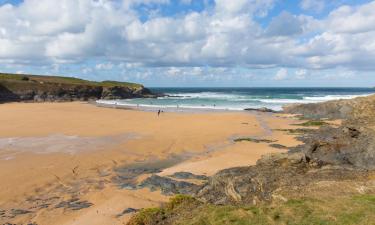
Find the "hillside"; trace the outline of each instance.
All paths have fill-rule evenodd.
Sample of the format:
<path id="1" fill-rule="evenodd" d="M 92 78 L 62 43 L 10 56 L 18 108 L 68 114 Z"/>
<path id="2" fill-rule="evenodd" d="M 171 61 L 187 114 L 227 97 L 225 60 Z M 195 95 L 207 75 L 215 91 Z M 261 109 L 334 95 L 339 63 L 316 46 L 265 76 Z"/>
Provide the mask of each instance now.
<path id="1" fill-rule="evenodd" d="M 149 90 L 140 84 L 124 82 L 111 81 L 95 82 L 72 77 L 50 76 L 46 76 L 22 74 L 14 74 L 0 73 L 0 102 L 27 101 L 65 101 L 84 100 L 109 99 L 120 99 L 140 97 L 154 97 Z"/>

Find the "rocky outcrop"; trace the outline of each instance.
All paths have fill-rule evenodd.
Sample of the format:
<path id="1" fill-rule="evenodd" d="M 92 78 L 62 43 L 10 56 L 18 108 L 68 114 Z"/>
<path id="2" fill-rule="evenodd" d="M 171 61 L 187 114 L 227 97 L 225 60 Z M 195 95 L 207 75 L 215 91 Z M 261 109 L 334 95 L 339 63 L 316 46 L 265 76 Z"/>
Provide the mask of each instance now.
<path id="1" fill-rule="evenodd" d="M 306 143 L 292 150 L 294 152 L 303 152 L 308 158 L 317 160 L 320 164 L 327 164 L 343 166 L 349 166 L 358 169 L 375 170 L 375 131 L 369 127 L 363 126 L 356 126 L 347 124 L 337 128 L 327 127 L 323 127 L 317 131 L 309 135 L 299 138 Z"/>
<path id="2" fill-rule="evenodd" d="M 321 103 L 299 104 L 294 104 L 283 107 L 283 111 L 286 113 L 303 115 L 305 118 L 320 119 L 318 118 L 341 119 L 346 119 L 348 120 L 353 119 L 357 120 L 362 118 L 366 119 L 370 119 L 374 120 L 375 110 L 375 95 L 364 97 L 354 98 L 356 99 L 330 101 Z"/>
<path id="3" fill-rule="evenodd" d="M 102 99 L 122 99 L 131 98 L 156 97 L 149 90 L 141 85 L 128 83 L 114 82 L 94 82 L 73 78 L 54 77 L 34 76 L 21 77 L 18 75 L 8 75 L 0 74 L 0 102 L 29 101 L 71 101 L 80 100 L 84 101 Z"/>
<path id="4" fill-rule="evenodd" d="M 344 125 L 337 128 L 325 126 L 309 134 L 300 138 L 304 144 L 291 149 L 288 153 L 282 153 L 263 156 L 255 166 L 233 168 L 221 171 L 209 179 L 209 181 L 196 195 L 197 198 L 206 202 L 214 204 L 257 204 L 261 202 L 268 202 L 273 201 L 276 195 L 281 192 L 286 196 L 295 195 L 296 192 L 302 195 L 312 186 L 320 182 L 328 182 L 335 183 L 344 181 L 357 182 L 366 182 L 375 170 L 375 131 L 369 127 L 361 126 L 352 126 Z"/>
<path id="5" fill-rule="evenodd" d="M 368 175 L 365 170 L 358 170 L 348 167 L 335 166 L 326 164 L 321 164 L 320 160 L 312 159 L 300 152 L 298 153 L 281 154 L 268 155 L 259 160 L 255 166 L 246 167 L 232 168 L 221 171 L 211 178 L 209 182 L 196 195 L 197 198 L 205 202 L 219 205 L 228 204 L 235 205 L 239 204 L 254 205 L 261 203 L 273 201 L 277 193 L 283 192 L 285 196 L 293 195 L 296 192 L 303 194 L 308 187 L 319 182 L 329 182 L 349 180 L 365 180 Z"/>
<path id="6" fill-rule="evenodd" d="M 338 199 L 349 199 L 354 196 L 363 195 L 375 196 L 375 97 L 370 95 L 369 97 L 350 100 L 334 101 L 325 103 L 291 106 L 285 111 L 301 114 L 305 117 L 316 118 L 340 118 L 345 119 L 341 126 L 333 127 L 325 125 L 318 129 L 310 131 L 299 138 L 304 144 L 291 149 L 286 153 L 278 153 L 265 155 L 253 166 L 232 168 L 223 170 L 209 178 L 208 182 L 202 185 L 194 195 L 194 204 L 182 205 L 178 210 L 168 211 L 166 207 L 162 207 L 158 213 L 149 213 L 149 222 L 143 224 L 172 224 L 182 218 L 186 221 L 197 216 L 201 209 L 219 209 L 228 205 L 239 210 L 235 218 L 241 218 L 241 213 L 253 206 L 259 207 L 252 212 L 257 213 L 259 208 L 265 205 L 272 207 L 281 203 L 285 203 L 283 206 L 293 203 L 294 198 L 296 202 L 314 198 L 318 202 L 323 200 L 334 201 Z M 371 214 L 372 207 L 366 207 L 363 211 Z M 146 217 L 147 211 L 140 217 L 136 215 L 133 220 Z M 269 224 L 285 224 L 278 221 L 279 217 L 274 217 L 276 222 Z M 221 215 L 216 214 L 216 221 L 221 221 Z M 309 208 L 305 215 L 310 215 L 311 209 Z M 202 207 L 194 212 L 192 208 Z M 211 215 L 203 218 L 209 218 Z"/>
<path id="7" fill-rule="evenodd" d="M 110 100 L 113 99 L 122 99 L 135 98 L 150 97 L 154 97 L 149 89 L 145 88 L 141 88 L 137 89 L 134 90 L 128 87 L 115 86 L 113 87 L 103 87 L 102 90 L 100 97 L 102 99 Z"/>
<path id="8" fill-rule="evenodd" d="M 350 100 L 335 101 L 317 104 L 312 104 L 293 106 L 287 109 L 291 112 L 301 114 L 305 117 L 323 118 L 346 118 L 340 127 L 323 126 L 298 138 L 305 143 L 292 149 L 287 153 L 282 153 L 264 156 L 255 166 L 228 169 L 221 171 L 212 177 L 206 185 L 196 194 L 197 198 L 206 202 L 216 204 L 254 204 L 271 201 L 281 192 L 287 195 L 294 195 L 298 193 L 303 196 L 310 187 L 320 182 L 336 183 L 348 180 L 352 182 L 368 181 L 375 170 L 375 124 L 374 120 L 375 106 L 375 96 L 371 96 Z"/>

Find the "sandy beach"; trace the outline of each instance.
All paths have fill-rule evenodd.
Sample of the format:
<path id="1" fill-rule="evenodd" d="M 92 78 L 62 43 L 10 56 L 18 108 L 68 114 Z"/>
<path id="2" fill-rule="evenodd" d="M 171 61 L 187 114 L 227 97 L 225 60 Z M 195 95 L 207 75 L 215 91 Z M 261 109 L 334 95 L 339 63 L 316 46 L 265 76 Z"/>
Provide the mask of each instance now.
<path id="1" fill-rule="evenodd" d="M 52 224 L 123 224 L 129 219 L 132 210 L 158 205 L 170 198 L 157 190 L 152 192 L 148 188 L 132 190 L 123 187 L 121 180 L 124 176 L 120 169 L 132 164 L 160 161 L 151 171 L 133 175 L 139 181 L 148 177 L 151 173 L 163 176 L 171 175 L 176 172 L 190 172 L 194 174 L 210 176 L 222 169 L 239 166 L 253 165 L 262 155 L 287 150 L 271 147 L 269 143 L 262 142 L 258 143 L 246 141 L 234 142 L 235 138 L 248 137 L 271 140 L 273 145 L 294 146 L 299 144 L 293 135 L 277 130 L 292 128 L 297 120 L 283 115 L 249 112 L 203 112 L 187 113 L 165 112 L 159 116 L 154 112 L 99 107 L 83 102 L 70 103 L 12 103 L 0 105 L 0 181 L 0 223 L 28 223 L 33 222 L 39 225 Z"/>

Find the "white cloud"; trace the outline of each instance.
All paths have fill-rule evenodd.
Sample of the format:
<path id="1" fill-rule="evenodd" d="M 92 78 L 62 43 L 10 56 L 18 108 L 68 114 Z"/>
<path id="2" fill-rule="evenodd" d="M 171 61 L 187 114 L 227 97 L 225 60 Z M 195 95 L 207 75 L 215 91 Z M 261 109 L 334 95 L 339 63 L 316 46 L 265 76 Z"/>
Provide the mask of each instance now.
<path id="1" fill-rule="evenodd" d="M 327 24 L 332 31 L 339 33 L 362 33 L 373 31 L 375 31 L 375 12 L 374 14 L 375 6 L 375 1 L 366 4 L 361 6 L 356 7 L 350 6 L 342 6 L 335 10 L 331 12 L 328 18 Z"/>
<path id="2" fill-rule="evenodd" d="M 283 80 L 287 79 L 288 75 L 288 70 L 284 68 L 280 68 L 282 69 L 279 69 L 273 79 L 279 81 L 279 80 Z"/>
<path id="3" fill-rule="evenodd" d="M 81 71 L 83 74 L 88 74 L 92 72 L 92 69 L 88 67 L 83 68 Z"/>
<path id="4" fill-rule="evenodd" d="M 174 67 L 169 68 L 166 73 L 170 76 L 173 77 L 178 75 L 181 74 L 181 69 Z"/>
<path id="5" fill-rule="evenodd" d="M 295 73 L 295 78 L 298 79 L 305 79 L 307 74 L 307 70 L 305 69 L 298 69 L 300 70 L 296 70 Z"/>
<path id="6" fill-rule="evenodd" d="M 270 24 L 267 30 L 267 33 L 274 36 L 287 36 L 301 34 L 303 31 L 303 25 L 304 23 L 303 18 L 300 18 L 287 12 L 282 12 L 279 16 L 275 17 L 271 20 Z"/>
<path id="7" fill-rule="evenodd" d="M 99 70 L 111 70 L 114 66 L 113 64 L 109 62 L 110 63 L 101 63 L 96 65 L 95 68 Z"/>
<path id="8" fill-rule="evenodd" d="M 322 19 L 317 19 L 304 15 L 294 15 L 288 12 L 283 12 L 272 19 L 268 27 L 264 28 L 257 21 L 256 17 L 265 16 L 275 4 L 276 0 L 216 0 L 214 5 L 199 12 L 190 11 L 173 16 L 163 16 L 158 13 L 147 19 L 142 19 L 135 7 L 140 4 L 164 6 L 170 4 L 170 0 L 125 0 L 121 1 L 101 0 L 26 0 L 16 6 L 8 4 L 0 6 L 0 64 L 31 65 L 43 65 L 80 63 L 98 59 L 98 65 L 93 69 L 104 70 L 113 69 L 126 70 L 137 68 L 161 67 L 170 68 L 169 75 L 177 74 L 210 76 L 206 70 L 200 70 L 205 66 L 213 67 L 280 68 L 276 80 L 286 79 L 288 72 L 286 68 L 319 69 L 335 68 L 340 66 L 353 70 L 375 70 L 375 13 L 375 1 L 357 6 L 341 6 Z M 320 10 L 325 7 L 322 0 L 313 1 L 303 0 L 300 6 L 306 10 Z M 184 4 L 189 4 L 192 0 L 180 0 Z M 306 74 L 296 74 L 301 80 Z M 225 73 L 214 71 L 225 77 Z M 84 69 L 83 73 L 91 73 Z M 191 70 L 180 69 L 187 67 Z"/>
<path id="9" fill-rule="evenodd" d="M 323 0 L 302 0 L 300 3 L 300 7 L 304 10 L 311 10 L 317 12 L 321 12 L 325 7 L 325 1 Z"/>

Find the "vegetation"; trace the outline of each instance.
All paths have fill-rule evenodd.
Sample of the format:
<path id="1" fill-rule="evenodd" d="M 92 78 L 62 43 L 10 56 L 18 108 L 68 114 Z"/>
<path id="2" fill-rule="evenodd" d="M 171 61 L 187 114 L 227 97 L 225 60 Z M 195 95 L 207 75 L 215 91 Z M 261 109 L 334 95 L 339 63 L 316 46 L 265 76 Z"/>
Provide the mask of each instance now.
<path id="1" fill-rule="evenodd" d="M 319 126 L 328 125 L 330 124 L 320 120 L 309 120 L 311 121 L 307 121 L 303 123 L 298 124 L 294 124 L 292 125 L 299 126 L 308 126 L 306 127 L 313 126 Z"/>
<path id="2" fill-rule="evenodd" d="M 246 141 L 258 143 L 272 143 L 276 141 L 274 140 L 262 139 L 258 139 L 249 137 L 245 137 L 243 138 L 238 138 L 234 139 L 234 142 L 239 142 Z"/>
<path id="3" fill-rule="evenodd" d="M 295 135 L 300 135 L 312 132 L 313 131 L 315 130 L 311 129 L 307 129 L 299 128 L 297 129 L 274 129 L 275 131 L 279 131 L 288 132 L 288 134 Z"/>
<path id="4" fill-rule="evenodd" d="M 141 211 L 133 217 L 129 223 L 130 225 L 141 224 L 147 225 L 160 224 L 209 225 L 220 225 L 231 224 L 235 225 L 268 224 L 303 224 L 307 225 L 324 224 L 331 224 L 344 225 L 355 224 L 360 225 L 375 224 L 375 195 L 359 195 L 357 196 L 323 199 L 313 199 L 309 198 L 291 199 L 282 203 L 266 204 L 258 206 L 220 206 L 202 203 L 190 197 L 180 196 L 174 198 L 165 206 L 161 208 L 146 209 Z"/>

